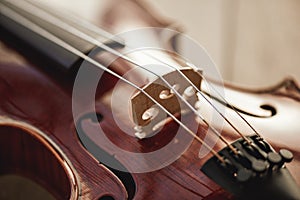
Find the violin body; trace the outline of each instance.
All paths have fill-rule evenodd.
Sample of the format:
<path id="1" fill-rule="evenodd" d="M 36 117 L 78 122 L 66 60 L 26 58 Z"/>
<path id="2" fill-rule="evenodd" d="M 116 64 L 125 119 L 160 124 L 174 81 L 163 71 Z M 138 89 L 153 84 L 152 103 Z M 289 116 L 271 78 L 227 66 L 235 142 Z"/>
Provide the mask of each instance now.
<path id="1" fill-rule="evenodd" d="M 158 170 L 142 173 L 118 172 L 101 162 L 101 155 L 95 156 L 86 146 L 76 128 L 76 123 L 82 122 L 82 131 L 94 134 L 95 126 L 100 125 L 112 143 L 127 151 L 147 153 L 161 148 L 170 142 L 180 127 L 173 121 L 168 122 L 157 135 L 141 140 L 125 133 L 119 128 L 107 99 L 112 98 L 111 92 L 119 79 L 106 74 L 101 79 L 103 84 L 98 84 L 95 106 L 98 118 L 83 118 L 91 112 L 86 105 L 81 105 L 79 101 L 75 103 L 80 107 L 82 119 L 74 119 L 72 107 L 74 103 L 72 97 L 72 85 L 75 81 L 71 78 L 64 78 L 61 73 L 46 69 L 56 68 L 27 54 L 31 50 L 23 47 L 14 49 L 17 44 L 13 44 L 6 36 L 1 35 L 0 92 L 0 171 L 1 175 L 10 174 L 17 174 L 35 181 L 43 186 L 57 199 L 226 199 L 236 199 L 233 195 L 223 189 L 199 170 L 212 155 L 206 155 L 200 160 L 197 155 L 202 145 L 193 140 L 182 155 L 172 163 Z M 278 85 L 267 89 L 252 90 L 225 84 L 226 91 L 230 94 L 228 101 L 233 102 L 233 105 L 244 111 L 245 118 L 258 129 L 275 150 L 285 148 L 290 150 L 294 155 L 294 160 L 286 165 L 299 186 L 300 182 L 300 157 L 299 134 L 300 126 L 297 120 L 300 115 L 300 89 L 295 81 L 288 79 Z M 132 7 L 132 13 L 144 13 L 138 20 L 142 21 L 144 25 L 160 27 L 168 24 L 153 17 L 140 6 L 134 3 L 129 3 Z M 111 156 L 124 167 L 128 169 L 140 163 L 135 160 L 129 160 L 125 157 L 116 155 L 100 138 L 98 144 L 103 152 L 103 156 Z M 200 124 L 199 128 L 191 113 L 187 115 L 188 122 L 186 126 L 192 127 L 197 126 L 197 135 L 202 136 L 206 134 L 207 126 Z M 107 19 L 103 20 L 103 24 L 117 32 L 119 26 L 114 22 L 123 23 L 119 17 L 107 15 Z M 239 138 L 227 124 L 223 129 L 222 135 L 231 142 Z M 235 96 L 247 99 L 251 99 L 250 103 L 235 102 Z M 124 64 L 121 60 L 111 63 L 110 68 Z M 223 147 L 217 143 L 214 147 L 215 151 L 220 151 Z M 232 115 L 233 110 L 227 107 L 228 116 Z M 241 126 L 242 132 L 250 132 L 247 128 Z M 120 8 L 115 7 L 114 12 L 121 13 Z"/>

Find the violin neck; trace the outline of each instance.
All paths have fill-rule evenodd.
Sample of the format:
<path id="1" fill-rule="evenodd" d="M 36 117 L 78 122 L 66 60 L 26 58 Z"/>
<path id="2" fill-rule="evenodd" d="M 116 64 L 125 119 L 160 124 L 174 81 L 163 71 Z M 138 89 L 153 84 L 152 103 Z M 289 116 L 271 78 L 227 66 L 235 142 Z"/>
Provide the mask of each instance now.
<path id="1" fill-rule="evenodd" d="M 9 45 L 16 46 L 17 50 L 22 51 L 23 55 L 24 54 L 36 62 L 40 62 L 48 65 L 44 67 L 54 67 L 60 71 L 67 72 L 76 66 L 76 63 L 80 63 L 81 58 L 76 55 L 55 43 L 48 39 L 31 30 L 19 22 L 7 16 L 1 12 L 0 14 L 1 16 L 0 21 L 1 37 L 4 41 L 8 41 Z M 2 2 L 6 7 L 16 12 L 20 15 L 34 23 L 43 29 L 58 37 L 62 40 L 70 44 L 82 52 L 87 54 L 93 47 L 93 45 L 68 32 L 65 30 L 61 29 L 47 21 L 41 19 L 22 9 L 10 4 L 6 2 Z"/>

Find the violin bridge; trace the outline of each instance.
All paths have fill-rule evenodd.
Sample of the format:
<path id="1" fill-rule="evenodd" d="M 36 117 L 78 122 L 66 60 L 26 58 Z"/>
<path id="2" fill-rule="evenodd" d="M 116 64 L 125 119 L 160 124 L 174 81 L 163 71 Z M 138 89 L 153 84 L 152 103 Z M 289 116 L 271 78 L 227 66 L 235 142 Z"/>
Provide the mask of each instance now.
<path id="1" fill-rule="evenodd" d="M 176 117 L 178 117 L 188 112 L 187 107 L 178 96 L 171 90 L 175 90 L 187 101 L 193 106 L 197 100 L 196 91 L 186 79 L 187 77 L 193 84 L 193 85 L 200 89 L 201 81 L 201 71 L 196 71 L 190 68 L 182 69 L 181 70 L 185 77 L 177 71 L 170 72 L 162 77 L 172 86 L 172 89 L 169 88 L 161 79 L 157 79 L 151 83 L 148 84 L 142 88 L 146 92 L 170 113 Z M 134 129 L 135 129 L 136 133 L 135 134 L 137 138 L 142 139 L 148 137 L 150 137 L 158 131 L 167 123 L 173 120 L 165 112 L 142 92 L 138 91 L 131 99 L 131 106 L 132 110 L 133 120 L 136 125 Z"/>

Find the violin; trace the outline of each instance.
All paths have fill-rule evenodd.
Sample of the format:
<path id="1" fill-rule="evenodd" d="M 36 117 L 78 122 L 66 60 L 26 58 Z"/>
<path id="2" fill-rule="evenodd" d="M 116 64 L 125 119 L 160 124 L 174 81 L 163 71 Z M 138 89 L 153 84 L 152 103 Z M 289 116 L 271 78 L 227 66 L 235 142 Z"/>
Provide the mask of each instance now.
<path id="1" fill-rule="evenodd" d="M 125 199 L 300 199 L 300 141 L 298 120 L 300 116 L 300 87 L 294 79 L 288 78 L 273 87 L 262 89 L 249 89 L 222 82 L 213 62 L 204 49 L 178 30 L 171 29 L 168 22 L 154 16 L 143 4 L 136 1 L 124 1 L 112 4 L 99 27 L 68 13 L 63 13 L 31 1 L 0 0 L 1 13 L 0 108 L 0 178 L 11 174 L 26 177 L 46 189 L 54 199 L 96 199 L 100 200 Z M 10 198 L 1 185 L 0 199 Z"/>

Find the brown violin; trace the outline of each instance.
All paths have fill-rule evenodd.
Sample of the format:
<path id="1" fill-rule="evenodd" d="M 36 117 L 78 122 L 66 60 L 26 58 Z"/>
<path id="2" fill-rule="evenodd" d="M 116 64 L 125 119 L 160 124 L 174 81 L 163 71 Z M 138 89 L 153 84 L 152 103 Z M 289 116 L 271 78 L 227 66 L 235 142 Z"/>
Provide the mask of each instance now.
<path id="1" fill-rule="evenodd" d="M 97 199 L 102 200 L 117 199 L 207 199 L 300 199 L 300 141 L 298 120 L 300 116 L 300 88 L 291 77 L 273 87 L 255 90 L 246 89 L 223 82 L 214 63 L 201 46 L 178 30 L 172 29 L 166 21 L 156 18 L 145 6 L 137 1 L 119 1 L 111 5 L 98 27 L 71 14 L 51 9 L 42 4 L 25 0 L 0 0 L 1 14 L 0 22 L 1 32 L 0 87 L 0 199 L 46 198 L 44 192 L 38 196 L 31 192 L 26 197 L 10 193 L 6 183 L 7 178 L 17 176 L 26 178 L 45 189 L 49 199 Z"/>

